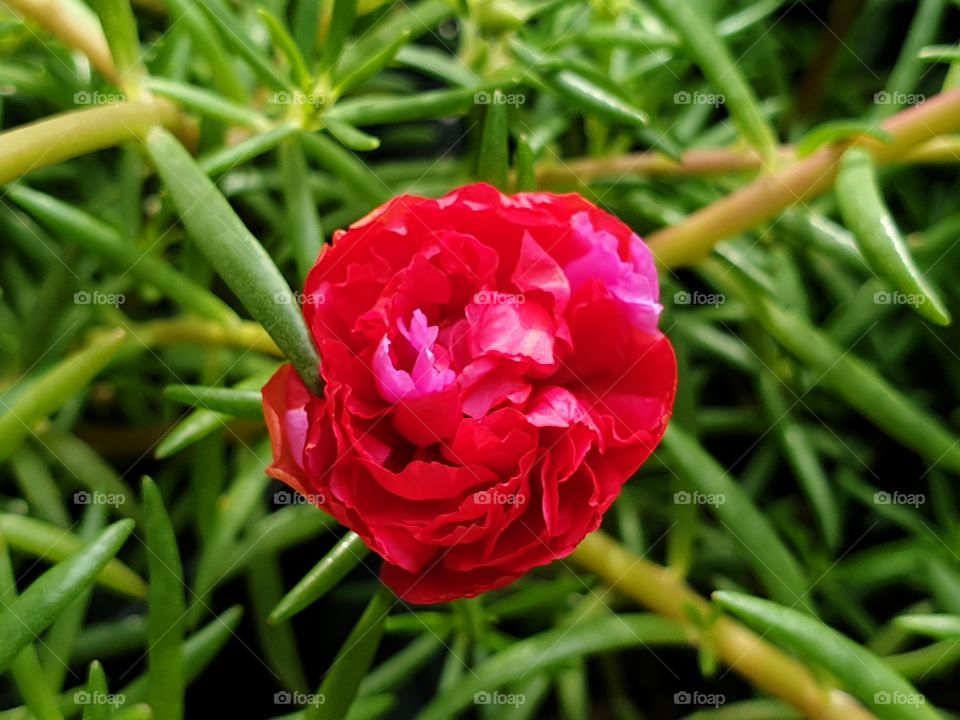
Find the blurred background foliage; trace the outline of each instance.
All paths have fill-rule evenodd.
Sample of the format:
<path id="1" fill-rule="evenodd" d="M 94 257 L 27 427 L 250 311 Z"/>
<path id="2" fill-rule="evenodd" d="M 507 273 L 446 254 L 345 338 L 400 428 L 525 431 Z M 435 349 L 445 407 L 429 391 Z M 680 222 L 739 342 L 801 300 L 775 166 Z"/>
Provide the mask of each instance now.
<path id="1" fill-rule="evenodd" d="M 0 365 L 0 705 L 0 718 L 121 717 L 388 717 L 737 718 L 798 717 L 788 697 L 740 678 L 710 639 L 721 608 L 802 663 L 820 688 L 843 688 L 863 704 L 843 711 L 817 696 L 803 710 L 825 706 L 823 716 L 921 718 L 960 712 L 960 525 L 958 521 L 960 342 L 949 317 L 960 309 L 960 177 L 959 4 L 945 0 L 808 2 L 484 0 L 398 2 L 171 0 L 7 0 L 0 12 Z M 427 609 L 406 607 L 378 591 L 376 559 L 353 536 L 262 474 L 270 453 L 259 409 L 259 388 L 286 355 L 303 369 L 313 360 L 297 334 L 295 289 L 331 234 L 399 192 L 436 195 L 478 178 L 507 189 L 578 191 L 647 236 L 663 265 L 664 329 L 676 347 L 682 373 L 674 423 L 663 447 L 623 492 L 603 528 L 623 552 L 661 564 L 716 603 L 680 613 L 640 614 L 629 587 L 609 591 L 611 577 L 590 549 L 487 596 Z M 523 703 L 483 703 L 498 691 Z"/>

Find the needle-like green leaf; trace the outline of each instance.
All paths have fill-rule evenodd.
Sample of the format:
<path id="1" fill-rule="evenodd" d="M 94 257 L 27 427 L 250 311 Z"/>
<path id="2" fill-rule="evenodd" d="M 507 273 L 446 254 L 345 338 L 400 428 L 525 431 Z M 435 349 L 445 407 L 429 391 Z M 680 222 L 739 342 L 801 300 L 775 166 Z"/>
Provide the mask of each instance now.
<path id="1" fill-rule="evenodd" d="M 16 599 L 6 604 L 0 614 L 0 673 L 7 668 L 23 647 L 34 641 L 39 634 L 45 630 L 78 594 L 91 585 L 128 538 L 134 527 L 133 520 L 121 520 L 108 527 L 100 535 L 77 552 L 47 571 L 36 580 Z"/>
<path id="2" fill-rule="evenodd" d="M 136 21 L 129 0 L 94 0 L 91 4 L 99 17 L 120 75 L 125 80 L 136 80 L 129 75 L 140 72 L 140 52 Z"/>
<path id="3" fill-rule="evenodd" d="M 960 448 L 955 435 L 937 419 L 885 379 L 875 370 L 847 349 L 838 346 L 823 332 L 813 327 L 802 318 L 782 308 L 761 291 L 751 289 L 743 282 L 732 282 L 732 273 L 721 281 L 721 274 L 725 271 L 718 269 L 709 273 L 715 282 L 722 283 L 730 292 L 746 299 L 751 313 L 778 342 L 813 372 L 816 384 L 831 391 L 886 433 L 914 450 L 930 462 L 960 472 Z"/>
<path id="4" fill-rule="evenodd" d="M 171 385 L 164 388 L 164 396 L 177 402 L 205 408 L 217 412 L 252 419 L 263 419 L 263 408 L 260 390 L 243 390 L 215 387 L 192 385 Z"/>
<path id="5" fill-rule="evenodd" d="M 146 283 L 153 286 L 178 303 L 185 309 L 216 321 L 227 323 L 237 321 L 237 315 L 227 304 L 183 273 L 173 268 L 171 264 L 146 253 L 123 237 L 118 231 L 75 207 L 52 196 L 21 185 L 9 187 L 6 196 L 18 204 L 59 237 L 103 258 Z"/>
<path id="6" fill-rule="evenodd" d="M 745 551 L 744 560 L 753 567 L 772 596 L 791 606 L 798 606 L 809 612 L 813 611 L 808 582 L 796 560 L 781 540 L 770 522 L 757 508 L 747 494 L 722 466 L 690 435 L 673 423 L 663 438 L 663 447 L 669 452 L 669 466 L 694 488 L 695 492 L 679 491 L 673 501 L 685 504 L 704 504 L 722 523 L 724 528 Z"/>
<path id="7" fill-rule="evenodd" d="M 334 587 L 354 568 L 360 564 L 369 551 L 357 533 L 348 532 L 281 600 L 268 616 L 271 623 L 278 623 L 293 616 L 318 600 Z"/>
<path id="8" fill-rule="evenodd" d="M 472 703 L 476 695 L 488 697 L 517 676 L 517 667 L 527 674 L 542 669 L 550 669 L 569 660 L 636 646 L 681 645 L 688 641 L 684 631 L 677 623 L 655 616 L 638 614 L 625 614 L 595 620 L 578 622 L 570 627 L 559 627 L 516 642 L 478 665 L 459 682 L 444 690 L 417 715 L 418 720 L 438 720 L 454 716 Z"/>
<path id="9" fill-rule="evenodd" d="M 184 677 L 187 686 L 202 673 L 217 656 L 227 642 L 232 638 L 243 615 L 243 607 L 235 605 L 229 608 L 187 638 L 182 647 Z M 128 704 L 137 703 L 146 699 L 149 685 L 148 675 L 142 675 L 127 685 L 119 692 Z"/>
<path id="10" fill-rule="evenodd" d="M 383 633 L 384 622 L 395 600 L 391 592 L 382 586 L 376 592 L 357 623 L 352 630 L 325 675 L 317 694 L 323 701 L 306 708 L 305 720 L 334 720 L 344 717 L 353 703 L 361 681 L 372 663 Z"/>
<path id="11" fill-rule="evenodd" d="M 40 720 L 61 720 L 62 716 L 52 688 L 48 686 L 38 654 L 34 646 L 28 643 L 17 655 L 11 664 L 10 671 L 13 682 L 31 713 Z M 0 531 L 0 596 L 5 604 L 17 597 L 16 582 L 4 535 Z"/>
<path id="12" fill-rule="evenodd" d="M 0 515 L 0 528 L 8 545 L 15 550 L 52 562 L 62 561 L 77 553 L 84 545 L 83 540 L 72 532 L 38 519 L 20 515 L 5 513 Z M 139 599 L 147 596 L 147 586 L 143 579 L 121 561 L 113 559 L 108 562 L 96 578 L 97 583 L 122 595 Z M 74 495 L 74 503 L 82 506 L 94 502 L 103 503 L 116 502 L 120 499 L 103 493 L 99 495 L 82 491 Z"/>
<path id="13" fill-rule="evenodd" d="M 355 21 L 357 12 L 357 0 L 332 0 L 333 9 L 323 42 L 323 48 L 319 63 L 319 74 L 326 75 L 331 74 L 340 59 L 342 51 L 348 35 Z"/>
<path id="14" fill-rule="evenodd" d="M 534 155 L 527 134 L 521 134 L 518 138 L 514 160 L 515 172 L 515 189 L 519 192 L 531 192 L 537 189 L 535 162 Z"/>
<path id="15" fill-rule="evenodd" d="M 174 531 L 158 488 L 150 478 L 145 477 L 142 484 L 147 557 L 150 574 L 147 633 L 148 647 L 148 699 L 157 720 L 178 720 L 183 717 L 185 682 L 182 645 L 186 621 L 182 565 Z"/>
<path id="16" fill-rule="evenodd" d="M 486 108 L 477 165 L 477 177 L 482 181 L 487 182 L 503 191 L 507 191 L 509 161 L 508 110 L 503 93 L 498 89 L 486 95 L 490 101 Z"/>
<path id="17" fill-rule="evenodd" d="M 855 696 L 883 720 L 936 720 L 940 715 L 931 708 L 922 694 L 906 680 L 888 667 L 884 661 L 836 630 L 805 614 L 769 601 L 743 594 L 728 592 L 714 592 L 713 598 L 719 605 L 771 641 L 780 645 L 803 658 L 824 668 L 843 683 L 846 690 Z"/>
<path id="18" fill-rule="evenodd" d="M 286 207 L 290 240 L 297 266 L 300 282 L 304 281 L 311 268 L 316 263 L 323 244 L 323 233 L 316 207 L 316 202 L 309 181 L 309 174 L 302 146 L 295 138 L 280 147 L 280 168 L 283 179 L 283 188 Z"/>
<path id="19" fill-rule="evenodd" d="M 925 318 L 940 325 L 950 324 L 950 314 L 937 293 L 919 271 L 895 222 L 883 200 L 870 154 L 863 149 L 853 148 L 844 153 L 836 183 L 837 201 L 845 223 L 857 239 L 859 248 L 875 273 L 890 283 L 898 295 L 903 295 L 904 302 Z"/>
<path id="20" fill-rule="evenodd" d="M 891 139 L 891 135 L 870 121 L 847 120 L 840 120 L 824 123 L 811 130 L 795 144 L 795 152 L 798 157 L 806 157 L 825 145 L 870 137 L 888 143 Z"/>
<path id="21" fill-rule="evenodd" d="M 78 691 L 74 694 L 87 702 L 83 703 L 82 720 L 109 720 L 111 716 L 111 707 L 108 703 L 108 688 L 106 676 L 100 661 L 94 660 L 89 664 L 87 685 L 85 690 Z"/>
<path id="22" fill-rule="evenodd" d="M 152 77 L 144 80 L 144 85 L 153 92 L 171 98 L 202 115 L 227 123 L 263 131 L 270 126 L 270 119 L 258 112 L 213 92 L 200 89 L 193 85 L 163 78 Z"/>
<path id="23" fill-rule="evenodd" d="M 206 257 L 256 320 L 261 323 L 295 367 L 309 388 L 319 392 L 319 358 L 301 313 L 299 304 L 293 303 L 293 294 L 270 257 L 246 227 L 220 192 L 181 145 L 166 131 L 158 129 L 150 133 L 146 141 L 147 148 L 176 205 L 189 232 Z"/>
<path id="24" fill-rule="evenodd" d="M 274 15 L 264 8 L 258 8 L 257 12 L 266 24 L 274 44 L 286 57 L 291 67 L 294 79 L 298 86 L 306 92 L 310 87 L 312 78 L 306 61 L 295 40 L 289 33 L 281 21 Z"/>
<path id="25" fill-rule="evenodd" d="M 754 147 L 765 157 L 773 158 L 776 148 L 776 135 L 762 113 L 756 96 L 724 42 L 718 38 L 702 9 L 689 0 L 656 0 L 655 5 L 681 38 L 687 51 L 719 94 L 723 95 L 723 101 L 730 112 L 744 140 Z"/>

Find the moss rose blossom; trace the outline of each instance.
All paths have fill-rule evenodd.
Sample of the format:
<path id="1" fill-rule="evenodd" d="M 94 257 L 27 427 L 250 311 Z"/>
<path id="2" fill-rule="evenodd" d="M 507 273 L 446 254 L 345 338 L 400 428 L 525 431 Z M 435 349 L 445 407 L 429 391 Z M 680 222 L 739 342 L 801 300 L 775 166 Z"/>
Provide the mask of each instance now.
<path id="1" fill-rule="evenodd" d="M 670 418 L 676 387 L 676 364 L 671 344 L 657 328 L 660 312 L 658 279 L 649 249 L 626 225 L 577 196 L 530 192 L 507 196 L 485 184 L 457 188 L 439 200 L 400 195 L 336 236 L 307 277 L 302 309 L 322 358 L 323 396 L 311 394 L 289 364 L 281 368 L 263 389 L 264 408 L 275 455 L 269 474 L 314 500 L 383 557 L 382 580 L 402 598 L 415 603 L 443 602 L 501 587 L 533 568 L 565 556 L 597 526 L 625 483 L 656 447 Z"/>

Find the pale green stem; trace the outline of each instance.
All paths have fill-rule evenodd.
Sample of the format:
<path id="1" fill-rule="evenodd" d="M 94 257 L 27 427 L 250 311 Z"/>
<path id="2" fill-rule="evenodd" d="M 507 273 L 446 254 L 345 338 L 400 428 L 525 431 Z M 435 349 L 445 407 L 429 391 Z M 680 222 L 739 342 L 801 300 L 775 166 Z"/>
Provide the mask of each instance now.
<path id="1" fill-rule="evenodd" d="M 701 259 L 721 240 L 738 234 L 774 217 L 791 206 L 807 201 L 831 188 L 836 176 L 838 162 L 846 147 L 842 145 L 825 148 L 807 158 L 792 163 L 761 177 L 744 187 L 692 214 L 679 224 L 657 231 L 647 238 L 658 264 L 666 268 L 692 264 Z M 960 130 L 960 88 L 939 95 L 922 104 L 903 111 L 887 119 L 880 126 L 891 135 L 891 142 L 864 141 L 878 164 L 892 164 L 898 162 L 921 144 L 933 138 Z"/>
<path id="2" fill-rule="evenodd" d="M 0 185 L 13 181 L 33 171 L 88 153 L 142 137 L 154 126 L 174 127 L 178 121 L 178 112 L 174 105 L 161 99 L 149 102 L 143 101 L 121 103 L 64 113 L 8 131 L 0 135 Z"/>
<path id="3" fill-rule="evenodd" d="M 657 152 L 644 152 L 614 155 L 607 157 L 591 157 L 564 159 L 562 164 L 540 164 L 536 169 L 537 187 L 553 187 L 592 182 L 601 179 L 615 179 L 627 176 L 700 176 L 761 170 L 764 164 L 759 154 L 748 149 L 731 147 L 727 148 L 692 149 L 682 154 L 679 163 Z M 911 164 L 960 164 L 960 136 L 935 137 L 917 146 L 895 161 L 898 163 Z M 782 163 L 797 160 L 792 146 L 784 145 L 776 152 Z"/>
<path id="4" fill-rule="evenodd" d="M 148 346 L 155 347 L 182 344 L 191 344 L 227 347 L 250 350 L 277 357 L 284 357 L 273 340 L 260 324 L 252 321 L 243 321 L 228 325 L 222 325 L 216 322 L 197 318 L 187 317 L 177 319 L 152 321 L 139 324 L 127 328 L 133 339 Z"/>
<path id="5" fill-rule="evenodd" d="M 714 611 L 709 602 L 687 586 L 678 575 L 670 570 L 632 554 L 603 532 L 596 532 L 585 539 L 570 557 L 574 562 L 606 583 L 649 609 L 686 625 L 694 642 L 715 655 L 754 686 L 791 704 L 809 717 L 824 720 L 867 720 L 875 717 L 847 694 L 818 682 L 806 667 L 729 617 L 721 616 L 711 621 Z M 703 623 L 694 623 L 693 617 L 704 619 Z"/>
<path id="6" fill-rule="evenodd" d="M 17 11 L 25 17 L 42 26 L 65 45 L 84 54 L 96 69 L 116 86 L 120 88 L 120 77 L 101 27 L 94 17 L 83 15 L 68 3 L 57 0 L 4 0 L 5 4 Z"/>

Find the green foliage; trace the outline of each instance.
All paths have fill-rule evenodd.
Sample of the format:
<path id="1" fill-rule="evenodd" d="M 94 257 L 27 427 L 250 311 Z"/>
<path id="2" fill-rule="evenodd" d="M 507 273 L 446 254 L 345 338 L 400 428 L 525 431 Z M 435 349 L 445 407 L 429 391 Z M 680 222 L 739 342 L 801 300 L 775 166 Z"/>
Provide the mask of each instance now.
<path id="1" fill-rule="evenodd" d="M 960 542 L 957 332 L 960 213 L 960 59 L 956 3 L 831 3 L 831 9 L 768 1 L 574 3 L 563 0 L 300 0 L 277 2 L 74 0 L 57 4 L 10 0 L 0 10 L 0 179 L 0 376 L 0 716 L 27 720 L 212 717 L 379 718 L 689 717 L 694 718 L 930 718 L 960 711 L 953 675 L 960 664 Z M 678 353 L 680 381 L 673 423 L 662 445 L 609 511 L 603 528 L 619 548 L 612 566 L 580 551 L 487 596 L 425 609 L 408 607 L 378 586 L 375 559 L 359 537 L 263 474 L 270 457 L 259 390 L 284 358 L 319 392 L 318 358 L 295 291 L 335 233 L 402 192 L 436 195 L 478 179 L 510 191 L 575 191 L 621 218 L 671 259 L 661 274 L 664 330 Z"/>

